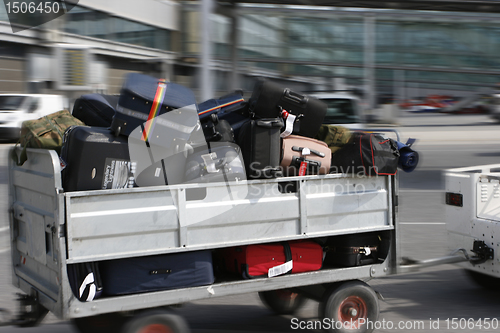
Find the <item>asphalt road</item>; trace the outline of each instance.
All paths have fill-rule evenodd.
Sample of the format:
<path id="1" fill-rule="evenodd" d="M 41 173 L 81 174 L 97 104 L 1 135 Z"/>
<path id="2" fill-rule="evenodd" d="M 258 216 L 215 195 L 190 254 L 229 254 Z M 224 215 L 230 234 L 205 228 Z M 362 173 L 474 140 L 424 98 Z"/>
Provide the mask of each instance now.
<path id="1" fill-rule="evenodd" d="M 401 236 L 401 255 L 419 259 L 433 258 L 444 255 L 448 252 L 446 240 L 442 170 L 447 168 L 486 164 L 500 163 L 500 127 L 485 116 L 411 115 L 400 119 L 399 131 L 403 140 L 410 136 L 420 139 L 414 148 L 420 152 L 421 160 L 418 169 L 411 173 L 400 173 L 400 203 L 399 212 Z M 500 293 L 487 291 L 473 284 L 461 268 L 451 265 L 443 265 L 414 273 L 373 280 L 369 284 L 383 295 L 385 300 L 380 302 L 381 310 L 380 323 L 387 323 L 375 332 L 498 332 L 498 329 L 486 329 L 484 323 L 495 323 L 491 319 L 499 320 Z M 276 316 L 262 305 L 255 293 L 202 301 L 192 302 L 177 310 L 188 322 L 193 333 L 270 332 L 295 332 L 293 322 L 317 320 L 317 302 L 310 301 L 294 316 Z M 13 309 L 15 289 L 10 284 L 9 252 L 4 250 L 8 235 L 7 231 L 6 156 L 7 145 L 0 145 L 0 307 Z M 62 322 L 49 315 L 39 328 L 21 329 L 13 327 L 0 327 L 0 333 L 29 332 L 57 333 L 76 332 L 68 323 Z M 471 330 L 467 325 L 453 329 L 452 322 L 461 323 L 473 317 L 475 325 Z M 401 324 L 407 328 L 403 329 L 396 328 Z"/>

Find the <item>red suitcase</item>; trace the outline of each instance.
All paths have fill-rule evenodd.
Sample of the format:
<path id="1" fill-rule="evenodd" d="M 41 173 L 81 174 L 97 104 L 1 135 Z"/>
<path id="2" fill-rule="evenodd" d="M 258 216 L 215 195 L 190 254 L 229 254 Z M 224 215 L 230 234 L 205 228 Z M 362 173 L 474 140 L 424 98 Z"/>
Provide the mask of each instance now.
<path id="1" fill-rule="evenodd" d="M 270 277 L 290 273 L 290 267 L 292 274 L 318 270 L 322 267 L 323 255 L 323 248 L 318 244 L 311 241 L 295 241 L 293 242 L 287 242 L 244 246 L 225 249 L 223 254 L 226 268 L 231 272 L 242 274 L 243 278 Z"/>

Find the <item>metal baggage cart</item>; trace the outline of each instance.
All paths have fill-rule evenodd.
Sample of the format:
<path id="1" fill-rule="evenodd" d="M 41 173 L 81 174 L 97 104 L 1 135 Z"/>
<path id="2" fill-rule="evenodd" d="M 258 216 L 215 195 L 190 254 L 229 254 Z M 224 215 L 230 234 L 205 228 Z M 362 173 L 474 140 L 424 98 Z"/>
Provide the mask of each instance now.
<path id="1" fill-rule="evenodd" d="M 335 174 L 233 182 L 229 184 L 190 184 L 111 190 L 63 192 L 60 161 L 55 151 L 28 148 L 28 161 L 22 166 L 9 163 L 10 215 L 11 242 L 14 285 L 25 293 L 21 298 L 22 311 L 16 322 L 21 325 L 36 325 L 49 310 L 59 318 L 73 321 L 81 332 L 97 332 L 108 324 L 127 333 L 150 329 L 159 325 L 175 332 L 188 332 L 187 326 L 182 319 L 168 311 L 169 306 L 198 300 L 258 291 L 265 304 L 278 313 L 291 313 L 299 307 L 301 298 L 308 297 L 321 301 L 320 317 L 346 324 L 350 322 L 360 332 L 366 331 L 360 320 L 377 320 L 379 311 L 377 295 L 366 283 L 370 279 L 397 273 L 398 234 L 397 229 L 397 180 L 396 176 L 362 177 L 351 174 Z M 247 280 L 235 279 L 198 287 L 101 298 L 88 302 L 81 302 L 72 293 L 68 279 L 67 266 L 71 264 L 190 251 L 222 248 L 243 245 L 306 239 L 324 240 L 331 237 L 369 232 L 383 234 L 387 246 L 377 263 L 354 267 L 324 267 L 318 271 Z"/>

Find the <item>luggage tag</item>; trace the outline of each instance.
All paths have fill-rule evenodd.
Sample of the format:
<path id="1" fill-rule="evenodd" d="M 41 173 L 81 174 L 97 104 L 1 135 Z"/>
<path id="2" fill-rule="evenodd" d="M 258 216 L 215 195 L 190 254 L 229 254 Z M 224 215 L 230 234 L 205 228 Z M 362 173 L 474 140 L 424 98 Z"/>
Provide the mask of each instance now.
<path id="1" fill-rule="evenodd" d="M 301 176 L 305 176 L 307 172 L 307 168 L 308 164 L 306 161 L 302 161 L 299 168 L 299 174 L 297 175 Z"/>
<path id="2" fill-rule="evenodd" d="M 67 163 L 60 157 L 59 158 L 61 170 L 62 171 L 67 167 Z"/>
<path id="3" fill-rule="evenodd" d="M 277 107 L 280 109 L 280 113 L 281 117 L 285 120 L 285 129 L 280 135 L 281 138 L 285 138 L 292 134 L 294 132 L 298 132 L 300 129 L 299 125 L 300 127 L 299 119 L 304 116 L 301 114 L 297 116 L 292 114 L 285 110 L 280 106 Z"/>

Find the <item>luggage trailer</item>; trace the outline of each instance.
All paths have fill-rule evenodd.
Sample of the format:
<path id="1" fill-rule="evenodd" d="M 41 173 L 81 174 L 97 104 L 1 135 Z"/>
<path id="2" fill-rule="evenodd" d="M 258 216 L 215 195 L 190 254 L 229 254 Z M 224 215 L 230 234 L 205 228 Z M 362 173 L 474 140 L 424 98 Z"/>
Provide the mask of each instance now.
<path id="1" fill-rule="evenodd" d="M 362 177 L 345 174 L 335 174 L 207 184 L 190 184 L 111 190 L 64 192 L 62 188 L 60 159 L 54 150 L 28 149 L 28 161 L 21 167 L 9 161 L 9 181 L 11 245 L 14 285 L 24 293 L 19 299 L 21 310 L 17 318 L 4 324 L 26 326 L 36 326 L 49 310 L 58 318 L 72 321 L 81 332 L 119 331 L 123 333 L 152 331 L 159 327 L 176 332 L 188 332 L 187 323 L 176 314 L 172 306 L 192 301 L 253 292 L 257 292 L 268 307 L 280 314 L 293 313 L 306 297 L 320 301 L 319 318 L 354 325 L 362 332 L 369 331 L 363 323 L 367 320 L 375 322 L 379 314 L 378 295 L 366 282 L 371 279 L 398 273 L 397 180 L 396 176 Z M 71 264 L 199 250 L 212 250 L 235 246 L 308 239 L 327 241 L 335 237 L 351 236 L 360 233 L 375 233 L 381 241 L 376 263 L 352 267 L 323 266 L 319 271 L 283 275 L 270 278 L 216 280 L 214 285 L 100 298 L 89 302 L 79 301 L 72 292 L 66 268 Z"/>

